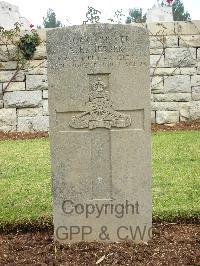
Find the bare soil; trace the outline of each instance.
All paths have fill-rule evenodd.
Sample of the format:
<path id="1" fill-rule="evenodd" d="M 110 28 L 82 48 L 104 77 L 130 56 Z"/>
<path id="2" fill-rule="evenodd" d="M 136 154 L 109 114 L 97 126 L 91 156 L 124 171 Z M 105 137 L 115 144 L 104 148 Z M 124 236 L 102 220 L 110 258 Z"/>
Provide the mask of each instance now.
<path id="1" fill-rule="evenodd" d="M 54 243 L 52 230 L 40 232 L 39 231 L 24 233 L 25 232 L 5 233 L 0 234 L 0 265 L 69 265 L 78 266 L 85 265 L 89 266 L 98 265 L 152 265 L 200 265 L 200 225 L 196 224 L 171 224 L 154 224 L 153 235 L 153 239 L 147 243 L 137 244 L 137 245 L 132 242 L 104 243 L 94 242 L 90 243 L 84 242 L 68 245 L 60 245 Z M 101 262 L 97 262 L 101 259 Z"/>

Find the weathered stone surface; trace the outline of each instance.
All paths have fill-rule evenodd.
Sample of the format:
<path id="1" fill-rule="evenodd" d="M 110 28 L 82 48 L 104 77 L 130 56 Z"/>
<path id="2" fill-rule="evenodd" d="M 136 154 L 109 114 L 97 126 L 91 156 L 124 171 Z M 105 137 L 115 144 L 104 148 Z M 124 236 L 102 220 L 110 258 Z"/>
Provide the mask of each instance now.
<path id="1" fill-rule="evenodd" d="M 18 109 L 17 112 L 18 117 L 31 117 L 36 116 L 40 116 L 44 115 L 42 113 L 43 110 L 42 107 L 38 107 L 40 108 L 26 108 Z"/>
<path id="2" fill-rule="evenodd" d="M 17 131 L 20 132 L 38 132 L 42 131 L 47 132 L 49 128 L 49 117 L 47 116 L 35 116 L 33 117 L 18 117 L 18 122 Z"/>
<path id="3" fill-rule="evenodd" d="M 184 36 L 180 36 L 179 39 L 179 45 L 182 47 L 200 47 L 200 36 L 198 35 L 182 35 Z"/>
<path id="4" fill-rule="evenodd" d="M 46 47 L 45 45 L 41 45 L 37 47 L 37 49 L 34 54 L 33 59 L 39 59 L 37 60 L 46 59 L 47 58 Z"/>
<path id="5" fill-rule="evenodd" d="M 27 107 L 33 107 L 40 106 L 42 103 L 42 92 L 40 91 L 17 91 L 13 92 L 6 92 L 3 97 L 5 106 L 6 108 L 11 107 L 16 107 L 20 108 Z"/>
<path id="6" fill-rule="evenodd" d="M 182 35 L 199 35 L 200 26 L 200 22 L 197 20 L 193 20 L 191 21 L 181 21 L 175 22 L 175 34 L 177 34 L 181 36 Z"/>
<path id="7" fill-rule="evenodd" d="M 200 48 L 198 48 L 197 51 L 197 58 L 199 61 L 200 57 Z"/>
<path id="8" fill-rule="evenodd" d="M 190 66 L 195 65 L 196 61 L 196 52 L 195 48 L 166 48 L 165 51 L 165 64 L 166 66 L 179 67 L 186 67 Z"/>
<path id="9" fill-rule="evenodd" d="M 15 73 L 15 71 L 0 71 L 0 81 L 3 82 L 9 82 L 14 75 Z M 14 81 L 24 81 L 25 77 L 24 73 L 22 72 L 24 71 L 19 71 L 13 80 Z"/>
<path id="10" fill-rule="evenodd" d="M 200 101 L 194 101 L 191 103 L 190 110 L 190 119 L 193 120 L 200 120 Z"/>
<path id="11" fill-rule="evenodd" d="M 151 85 L 151 89 L 152 93 L 164 93 L 163 78 L 163 77 L 156 76 L 152 78 Z"/>
<path id="12" fill-rule="evenodd" d="M 169 68 L 151 68 L 150 74 L 154 76 L 155 75 L 167 75 L 171 76 L 172 75 L 176 75 L 180 74 L 180 69 L 178 68 L 173 68 L 167 67 Z"/>
<path id="13" fill-rule="evenodd" d="M 162 36 L 163 35 L 174 35 L 174 23 L 172 22 L 160 22 L 156 23 L 149 23 L 147 24 L 147 28 L 149 31 L 149 35 L 158 35 Z"/>
<path id="14" fill-rule="evenodd" d="M 47 75 L 47 69 L 46 68 L 42 68 L 36 67 L 34 68 L 28 68 L 26 71 L 27 74 L 30 75 Z"/>
<path id="15" fill-rule="evenodd" d="M 48 100 L 43 100 L 43 115 L 49 115 L 48 106 Z"/>
<path id="16" fill-rule="evenodd" d="M 151 36 L 149 37 L 150 39 L 150 49 L 163 49 L 164 47 L 164 40 L 163 36 Z"/>
<path id="17" fill-rule="evenodd" d="M 195 75 L 191 77 L 191 85 L 194 86 L 200 86 L 200 75 Z"/>
<path id="18" fill-rule="evenodd" d="M 49 104 L 51 119 L 50 129 L 52 152 L 54 207 L 55 238 L 61 242 L 71 242 L 83 240 L 100 240 L 99 234 L 102 226 L 106 225 L 109 235 L 109 241 L 115 241 L 120 239 L 116 232 L 121 225 L 132 226 L 134 231 L 137 225 L 142 229 L 151 227 L 150 158 L 150 109 L 149 58 L 148 35 L 143 28 L 126 25 L 95 24 L 91 25 L 76 26 L 52 30 L 47 33 L 49 100 Z M 70 200 L 77 204 L 96 204 L 100 207 L 104 204 L 113 204 L 138 201 L 140 205 L 140 213 L 136 215 L 128 213 L 119 219 L 111 213 L 103 214 L 97 219 L 93 214 L 87 218 L 83 215 L 68 215 L 62 210 L 63 200 Z M 73 225 L 82 226 L 88 226 L 93 231 L 83 239 L 80 234 L 74 235 L 71 239 L 66 237 L 62 239 L 61 225 L 69 227 Z M 136 235 L 135 241 L 141 241 L 141 237 Z M 146 234 L 143 240 L 150 238 Z"/>
<path id="19" fill-rule="evenodd" d="M 171 47 L 177 47 L 178 45 L 178 36 L 165 36 L 164 39 L 164 46 L 168 48 Z"/>
<path id="20" fill-rule="evenodd" d="M 25 82 L 11 82 L 6 89 L 7 83 L 4 83 L 3 86 L 4 91 L 8 92 L 9 91 L 21 91 L 25 90 Z"/>
<path id="21" fill-rule="evenodd" d="M 11 131 L 15 131 L 16 129 L 16 123 L 17 125 L 16 116 L 16 109 L 14 108 L 12 109 L 0 109 L 0 131 L 8 132 Z"/>
<path id="22" fill-rule="evenodd" d="M 43 90 L 43 99 L 48 99 L 48 90 Z"/>
<path id="23" fill-rule="evenodd" d="M 176 92 L 191 92 L 191 85 L 190 76 L 188 75 L 178 75 L 174 76 L 169 76 L 165 78 L 164 79 L 164 91 L 167 92 L 175 93 Z"/>
<path id="24" fill-rule="evenodd" d="M 0 108 L 3 108 L 3 100 L 0 100 Z"/>
<path id="25" fill-rule="evenodd" d="M 156 114 L 156 123 L 159 124 L 174 123 L 178 123 L 179 121 L 179 112 L 177 111 L 157 111 Z"/>
<path id="26" fill-rule="evenodd" d="M 200 101 L 200 86 L 198 87 L 193 87 L 192 90 L 192 100 L 196 101 Z"/>
<path id="27" fill-rule="evenodd" d="M 47 66 L 47 60 L 45 59 L 41 60 L 31 60 L 29 63 L 29 68 L 46 68 Z"/>
<path id="28" fill-rule="evenodd" d="M 150 58 L 150 63 L 152 67 L 163 67 L 164 65 L 164 55 L 151 55 Z"/>
<path id="29" fill-rule="evenodd" d="M 0 83 L 0 100 L 4 99 L 3 98 L 3 85 L 4 84 Z"/>
<path id="30" fill-rule="evenodd" d="M 153 100 L 159 102 L 187 102 L 191 100 L 191 93 L 169 93 L 165 94 L 154 94 L 153 96 Z"/>
<path id="31" fill-rule="evenodd" d="M 29 90 L 42 90 L 47 88 L 47 76 L 45 75 L 26 75 L 26 89 Z"/>
<path id="32" fill-rule="evenodd" d="M 3 70 L 15 70 L 17 67 L 17 62 L 15 61 L 11 61 L 7 62 L 0 62 L 0 71 Z"/>
<path id="33" fill-rule="evenodd" d="M 189 102 L 152 102 L 151 104 L 153 112 L 154 111 L 178 111 L 182 109 L 187 109 L 190 104 Z"/>
<path id="34" fill-rule="evenodd" d="M 189 112 L 190 108 L 190 105 L 186 106 L 182 106 L 179 111 L 180 113 L 180 119 L 181 123 L 183 121 L 185 121 L 189 120 L 190 116 L 190 110 Z"/>
<path id="35" fill-rule="evenodd" d="M 195 67 L 187 67 L 183 68 L 178 69 L 180 70 L 180 74 L 183 75 L 192 75 L 196 74 L 197 71 Z"/>
<path id="36" fill-rule="evenodd" d="M 163 55 L 163 49 L 157 48 L 151 48 L 150 51 L 150 55 Z M 153 58 L 153 60 L 154 60 L 154 59 Z"/>
<path id="37" fill-rule="evenodd" d="M 196 74 L 200 74 L 200 61 L 198 59 L 197 64 L 197 70 Z"/>
<path id="38" fill-rule="evenodd" d="M 16 55 L 17 49 L 14 45 L 0 45 L 0 61 L 4 62 L 14 60 L 16 59 Z"/>
<path id="39" fill-rule="evenodd" d="M 51 29 L 45 28 L 37 30 L 37 32 L 39 36 L 41 42 L 46 42 L 46 32 Z"/>

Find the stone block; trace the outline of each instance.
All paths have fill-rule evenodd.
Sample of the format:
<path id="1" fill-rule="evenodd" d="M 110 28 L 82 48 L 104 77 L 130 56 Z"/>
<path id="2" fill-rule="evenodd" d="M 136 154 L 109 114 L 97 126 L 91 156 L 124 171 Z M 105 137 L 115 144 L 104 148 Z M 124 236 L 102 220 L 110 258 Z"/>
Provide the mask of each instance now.
<path id="1" fill-rule="evenodd" d="M 151 67 L 164 67 L 165 63 L 164 65 L 164 55 L 150 55 L 150 63 Z"/>
<path id="2" fill-rule="evenodd" d="M 180 121 L 183 122 L 181 121 L 185 121 L 189 120 L 190 116 L 190 111 L 189 113 L 190 107 L 190 105 L 186 105 L 188 106 L 184 106 L 180 107 L 180 111 L 179 109 L 180 115 Z"/>
<path id="3" fill-rule="evenodd" d="M 49 117 L 47 116 L 35 116 L 33 117 L 18 117 L 18 121 L 17 130 L 19 132 L 47 132 L 49 127 Z"/>
<path id="4" fill-rule="evenodd" d="M 186 67 L 182 68 L 179 68 L 181 76 L 182 75 L 192 75 L 196 74 L 197 70 L 195 67 Z"/>
<path id="5" fill-rule="evenodd" d="M 168 68 L 164 67 L 166 68 L 151 68 L 150 71 L 151 76 L 154 75 L 152 76 L 158 75 L 159 77 L 159 75 L 161 76 L 166 75 L 164 76 L 170 75 L 168 76 L 175 75 L 179 75 L 180 73 L 180 69 L 178 68 L 174 68 L 166 67 Z"/>
<path id="6" fill-rule="evenodd" d="M 17 66 L 17 62 L 15 61 L 10 61 L 6 62 L 0 62 L 0 71 L 3 70 L 16 70 Z"/>
<path id="7" fill-rule="evenodd" d="M 198 48 L 197 51 L 197 59 L 199 63 L 200 60 L 200 48 Z"/>
<path id="8" fill-rule="evenodd" d="M 0 100 L 0 108 L 3 108 L 3 100 Z"/>
<path id="9" fill-rule="evenodd" d="M 163 49 L 157 48 L 151 48 L 150 51 L 150 55 L 163 55 Z"/>
<path id="10" fill-rule="evenodd" d="M 48 90 L 43 90 L 43 99 L 48 99 Z"/>
<path id="11" fill-rule="evenodd" d="M 154 111 L 178 111 L 182 109 L 182 110 L 187 109 L 190 105 L 190 103 L 188 102 L 152 102 L 151 104 L 153 112 Z"/>
<path id="12" fill-rule="evenodd" d="M 46 68 L 47 66 L 47 60 L 45 59 L 41 60 L 31 60 L 29 63 L 29 68 Z"/>
<path id="13" fill-rule="evenodd" d="M 0 71 L 0 81 L 3 82 L 9 82 L 14 75 L 15 73 L 15 71 Z M 25 77 L 25 76 L 23 71 L 19 71 L 13 80 L 14 81 L 24 81 Z"/>
<path id="14" fill-rule="evenodd" d="M 46 47 L 45 45 L 39 45 L 41 46 L 37 46 L 37 49 L 34 54 L 33 59 L 39 59 L 37 60 L 46 59 L 47 58 Z"/>
<path id="15" fill-rule="evenodd" d="M 200 101 L 193 101 L 192 103 L 191 101 L 190 112 L 190 118 L 192 121 L 196 120 L 200 120 Z"/>
<path id="16" fill-rule="evenodd" d="M 200 76 L 200 61 L 197 61 L 197 67 L 196 74 L 199 74 Z"/>
<path id="17" fill-rule="evenodd" d="M 40 91 L 16 91 L 12 92 L 8 92 L 4 93 L 4 98 L 3 96 L 4 102 L 4 104 L 6 108 L 13 107 L 23 108 L 28 107 L 32 107 L 41 106 L 42 102 L 42 92 Z"/>
<path id="18" fill-rule="evenodd" d="M 11 130 L 11 132 L 16 130 L 17 117 L 16 116 L 16 109 L 14 108 L 11 109 L 7 109 L 3 108 L 5 109 L 0 109 L 0 131 L 6 132 L 10 132 Z"/>
<path id="19" fill-rule="evenodd" d="M 194 20 L 192 21 L 181 21 L 175 22 L 175 34 L 180 35 L 199 35 L 200 33 L 200 21 L 198 20 Z"/>
<path id="20" fill-rule="evenodd" d="M 41 42 L 46 42 L 46 32 L 51 29 L 43 28 L 41 29 L 37 29 L 37 32 L 39 36 Z"/>
<path id="21" fill-rule="evenodd" d="M 163 93 L 164 91 L 163 81 L 163 77 L 156 76 L 152 78 L 151 83 L 151 92 L 154 93 Z"/>
<path id="22" fill-rule="evenodd" d="M 191 93 L 169 93 L 165 94 L 154 94 L 153 96 L 153 100 L 156 102 L 189 102 L 191 99 Z"/>
<path id="23" fill-rule="evenodd" d="M 47 69 L 45 68 L 41 68 L 37 67 L 39 68 L 35 67 L 37 68 L 29 68 L 26 70 L 26 74 L 31 75 L 47 75 Z"/>
<path id="24" fill-rule="evenodd" d="M 4 99 L 3 98 L 3 85 L 4 84 L 0 83 L 0 100 Z"/>
<path id="25" fill-rule="evenodd" d="M 178 36 L 164 36 L 164 46 L 167 48 L 174 47 L 178 47 Z"/>
<path id="26" fill-rule="evenodd" d="M 162 36 L 149 36 L 150 40 L 150 49 L 162 49 L 163 51 L 164 45 L 164 37 Z"/>
<path id="27" fill-rule="evenodd" d="M 156 114 L 156 123 L 159 124 L 176 123 L 180 122 L 179 121 L 179 112 L 177 111 L 157 111 Z"/>
<path id="28" fill-rule="evenodd" d="M 174 30 L 174 22 L 157 22 L 155 23 L 147 23 L 147 29 L 149 30 L 149 34 L 150 36 L 153 35 L 153 36 L 156 35 L 174 35 L 175 31 Z"/>
<path id="29" fill-rule="evenodd" d="M 3 83 L 3 89 L 5 92 L 12 91 L 24 91 L 25 89 L 25 82 L 11 82 L 7 88 L 6 89 L 7 83 Z"/>
<path id="30" fill-rule="evenodd" d="M 17 48 L 13 45 L 0 45 L 0 63 L 1 61 L 3 62 L 15 60 L 17 56 L 16 57 L 17 53 L 16 55 L 17 51 Z"/>
<path id="31" fill-rule="evenodd" d="M 48 104 L 48 100 L 43 100 L 43 115 L 49 115 Z"/>
<path id="32" fill-rule="evenodd" d="M 177 67 L 187 67 L 192 66 L 196 64 L 196 49 L 194 48 L 166 48 L 165 51 L 165 64 L 166 66 Z"/>
<path id="33" fill-rule="evenodd" d="M 42 90 L 47 89 L 47 76 L 45 75 L 26 75 L 26 90 Z"/>
<path id="34" fill-rule="evenodd" d="M 198 87 L 192 87 L 192 100 L 195 101 L 200 101 L 200 86 Z"/>
<path id="35" fill-rule="evenodd" d="M 195 86 L 200 86 L 200 75 L 195 75 L 191 77 L 191 85 L 197 87 Z"/>
<path id="36" fill-rule="evenodd" d="M 200 36 L 198 35 L 182 35 L 184 36 L 179 36 L 179 46 L 182 47 L 200 47 Z"/>
<path id="37" fill-rule="evenodd" d="M 43 111 L 42 107 L 38 107 L 40 108 L 27 108 L 17 109 L 17 113 L 18 117 L 31 117 L 38 116 L 42 116 Z"/>
<path id="38" fill-rule="evenodd" d="M 191 94 L 191 85 L 190 76 L 188 75 L 177 75 L 175 76 L 168 76 L 165 78 L 164 79 L 164 91 L 167 92 L 175 93 L 176 92 L 190 92 Z"/>

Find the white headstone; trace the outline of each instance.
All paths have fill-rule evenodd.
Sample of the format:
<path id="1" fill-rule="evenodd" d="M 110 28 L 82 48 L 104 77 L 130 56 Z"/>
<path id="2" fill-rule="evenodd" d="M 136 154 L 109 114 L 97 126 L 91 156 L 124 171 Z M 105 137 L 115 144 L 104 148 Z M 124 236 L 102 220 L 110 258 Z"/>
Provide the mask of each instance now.
<path id="1" fill-rule="evenodd" d="M 169 22 L 173 21 L 173 17 L 172 8 L 171 6 L 163 6 L 163 8 L 160 4 L 156 4 L 158 5 L 155 5 L 150 9 L 147 11 L 147 23 L 156 22 Z"/>
<path id="2" fill-rule="evenodd" d="M 151 238 L 151 159 L 150 100 L 149 67 L 149 36 L 146 30 L 140 27 L 129 25 L 93 24 L 51 30 L 47 34 L 48 68 L 49 102 L 50 112 L 50 128 L 52 159 L 53 197 L 54 220 L 55 238 L 61 242 L 91 241 L 95 240 L 114 241 L 128 240 L 141 241 L 146 241 Z"/>
<path id="3" fill-rule="evenodd" d="M 30 22 L 25 18 L 20 16 L 19 9 L 18 7 L 7 2 L 1 1 L 0 2 L 0 27 L 2 27 L 7 30 L 14 28 L 14 24 L 17 22 L 21 24 L 22 24 L 22 29 L 30 29 Z"/>

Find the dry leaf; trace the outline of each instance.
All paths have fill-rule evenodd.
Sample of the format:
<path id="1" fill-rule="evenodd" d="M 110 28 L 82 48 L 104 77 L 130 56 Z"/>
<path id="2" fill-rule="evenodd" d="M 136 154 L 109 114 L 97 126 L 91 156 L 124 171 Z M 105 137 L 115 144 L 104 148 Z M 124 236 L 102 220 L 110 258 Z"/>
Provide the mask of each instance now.
<path id="1" fill-rule="evenodd" d="M 96 265 L 100 263 L 104 260 L 106 256 L 105 255 L 101 257 L 96 263 Z"/>

